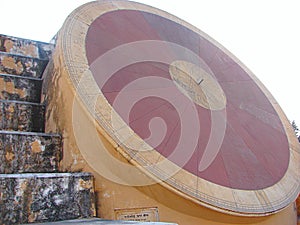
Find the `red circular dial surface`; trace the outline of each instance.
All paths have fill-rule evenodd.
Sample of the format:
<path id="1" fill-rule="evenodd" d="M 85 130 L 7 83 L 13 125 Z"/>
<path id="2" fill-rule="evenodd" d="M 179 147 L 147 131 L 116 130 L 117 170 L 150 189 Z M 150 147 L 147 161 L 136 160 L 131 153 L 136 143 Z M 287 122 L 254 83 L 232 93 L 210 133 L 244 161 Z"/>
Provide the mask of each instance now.
<path id="1" fill-rule="evenodd" d="M 219 185 L 231 188 L 245 190 L 256 190 L 269 187 L 277 183 L 284 175 L 288 168 L 290 155 L 288 141 L 281 121 L 277 113 L 265 94 L 249 74 L 231 57 L 211 42 L 197 33 L 179 24 L 158 15 L 135 10 L 117 10 L 104 14 L 93 21 L 89 28 L 86 38 L 86 55 L 90 66 L 102 55 L 120 46 L 141 41 L 154 40 L 175 44 L 190 51 L 200 58 L 200 63 L 196 66 L 172 48 L 161 48 L 157 55 L 164 55 L 169 59 L 164 62 L 160 60 L 154 61 L 138 61 L 121 68 L 104 81 L 99 73 L 92 73 L 105 97 L 131 129 L 162 155 L 196 176 Z M 123 111 L 121 107 L 116 107 L 118 95 L 128 92 L 132 98 L 141 95 L 140 99 L 133 104 L 129 113 Z M 189 132 L 193 136 L 193 126 L 199 126 L 199 134 L 195 145 L 189 158 L 182 164 L 181 159 L 191 149 L 187 149 L 190 141 L 188 137 L 183 140 L 180 139 L 184 132 Z M 190 108 L 196 109 L 197 120 L 188 119 L 190 115 L 185 115 L 190 124 L 188 129 L 183 129 L 182 118 L 185 113 L 189 113 Z M 149 126 L 154 118 L 158 119 L 157 139 L 148 138 L 152 135 Z M 216 137 L 221 141 L 211 156 L 207 147 L 214 144 L 214 139 L 219 133 L 223 137 Z M 163 82 L 142 82 L 135 86 L 131 84 L 145 78 L 155 79 Z M 152 93 L 163 93 L 171 96 L 171 102 L 157 95 Z M 211 103 L 201 99 L 202 93 L 206 96 L 211 94 Z M 181 141 L 180 152 L 172 158 L 172 154 Z M 204 158 L 209 161 L 208 165 L 201 167 L 201 162 Z M 213 127 L 223 123 L 219 131 Z M 126 52 L 126 57 L 131 57 L 130 52 Z M 144 96 L 150 89 L 152 94 Z M 159 144 L 155 142 L 161 137 Z M 188 73 L 194 70 L 199 72 Z M 160 130 L 164 131 L 162 136 Z M 181 107 L 179 111 L 176 107 Z M 217 119 L 213 119 L 214 114 Z M 220 117 L 223 121 L 219 122 Z"/>

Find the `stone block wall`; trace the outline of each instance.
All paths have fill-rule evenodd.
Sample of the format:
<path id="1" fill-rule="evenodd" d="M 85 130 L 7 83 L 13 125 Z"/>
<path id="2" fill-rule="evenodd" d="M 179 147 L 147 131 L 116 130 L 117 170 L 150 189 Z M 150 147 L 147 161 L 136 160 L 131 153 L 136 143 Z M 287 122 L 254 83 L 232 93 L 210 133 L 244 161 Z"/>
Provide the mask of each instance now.
<path id="1" fill-rule="evenodd" d="M 0 174 L 0 224 L 15 224 L 37 222 L 48 222 L 61 220 L 74 219 L 80 217 L 89 217 L 94 211 L 94 204 L 92 199 L 94 198 L 93 183 L 93 179 L 91 175 L 87 173 L 76 173 L 54 174 L 49 173 L 47 174 Z"/>
<path id="2" fill-rule="evenodd" d="M 42 81 L 41 77 L 50 57 L 54 45 L 4 35 L 0 35 L 0 225 L 11 225 L 23 223 L 46 222 L 93 217 L 95 213 L 93 178 L 90 173 L 66 173 L 58 170 L 62 157 L 62 138 L 60 134 L 45 133 L 45 104 L 41 104 L 41 91 Z"/>
<path id="3" fill-rule="evenodd" d="M 51 54 L 53 49 L 53 45 L 46 43 L 30 40 L 13 37 L 5 35 L 0 35 L 0 51 L 3 52 L 19 55 L 27 56 L 35 58 L 48 59 Z"/>
<path id="4" fill-rule="evenodd" d="M 41 89 L 42 81 L 41 79 L 37 79 L 25 77 L 9 75 L 0 74 L 0 99 L 7 100 L 14 100 L 32 102 L 39 103 L 41 98 Z"/>
<path id="5" fill-rule="evenodd" d="M 39 77 L 40 77 L 44 70 L 48 62 L 47 60 L 40 59 L 23 56 L 21 56 L 10 54 L 4 53 L 0 53 L 0 73 L 5 74 L 12 74 L 20 76 Z"/>
<path id="6" fill-rule="evenodd" d="M 56 172 L 58 169 L 59 162 L 61 158 L 61 137 L 58 135 L 50 135 L 33 133 L 29 133 L 26 135 L 16 132 L 10 132 L 0 131 L 0 174 L 31 172 Z"/>
<path id="7" fill-rule="evenodd" d="M 44 131 L 44 122 L 45 106 L 43 105 L 23 102 L 5 101 L 0 101 L 0 129 L 5 130 L 23 131 L 42 132 Z"/>

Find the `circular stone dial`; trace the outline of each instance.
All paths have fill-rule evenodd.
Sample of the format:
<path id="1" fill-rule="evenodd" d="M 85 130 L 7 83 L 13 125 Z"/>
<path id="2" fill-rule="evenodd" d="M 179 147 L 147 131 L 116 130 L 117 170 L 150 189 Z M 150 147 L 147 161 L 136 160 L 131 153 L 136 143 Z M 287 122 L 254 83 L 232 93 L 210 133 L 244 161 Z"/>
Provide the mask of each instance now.
<path id="1" fill-rule="evenodd" d="M 75 11 L 67 20 L 58 38 L 57 45 L 61 47 L 63 56 L 59 58 L 66 67 L 75 89 L 83 104 L 99 124 L 118 146 L 117 150 L 146 173 L 159 180 L 161 185 L 190 200 L 213 209 L 231 214 L 246 215 L 264 215 L 278 211 L 290 204 L 297 197 L 299 190 L 299 146 L 288 121 L 273 97 L 248 69 L 223 47 L 201 31 L 187 23 L 165 12 L 140 4 L 119 0 L 117 1 L 98 1 L 86 4 Z M 112 112 L 116 112 L 117 127 L 112 118 Z M 89 155 L 86 160 L 93 166 L 94 161 L 88 161 L 95 155 Z M 164 160 L 166 167 L 156 166 Z M 82 78 L 87 84 L 79 85 Z M 94 105 L 95 95 L 98 99 Z"/>
<path id="2" fill-rule="evenodd" d="M 153 76 L 174 81 L 172 85 L 165 86 L 160 83 L 149 82 L 141 86 L 132 87 L 130 91 L 138 96 L 142 90 L 150 89 L 158 91 L 164 89 L 180 100 L 183 94 L 191 103 L 195 103 L 199 121 L 200 133 L 197 146 L 193 154 L 182 168 L 195 175 L 217 184 L 231 188 L 247 190 L 260 189 L 272 186 L 282 178 L 288 168 L 289 158 L 289 145 L 283 126 L 274 108 L 268 99 L 255 82 L 239 64 L 234 61 L 220 49 L 196 33 L 174 22 L 160 16 L 149 13 L 132 10 L 119 10 L 104 14 L 93 22 L 88 31 L 86 41 L 86 53 L 90 65 L 108 51 L 124 44 L 144 40 L 158 40 L 175 43 L 188 49 L 198 55 L 204 61 L 195 66 L 192 62 L 180 61 L 182 56 L 173 51 L 166 48 L 160 50 L 170 58 L 171 64 L 156 62 L 145 61 L 132 64 L 120 69 L 107 80 L 102 80 L 102 75 L 96 72 L 93 74 L 109 104 L 113 106 L 116 98 L 123 93 L 123 89 L 136 80 Z M 115 108 L 117 112 L 128 124 L 132 130 L 144 140 L 150 136 L 149 124 L 152 118 L 161 118 L 165 121 L 167 129 L 165 137 L 160 144 L 147 142 L 166 158 L 170 156 L 178 144 L 183 125 L 179 123 L 181 117 L 171 103 L 156 96 L 150 96 L 135 103 L 127 120 L 127 111 L 123 111 L 122 107 Z M 210 166 L 203 171 L 199 171 L 199 164 L 206 150 L 209 140 L 214 138 L 211 133 L 213 124 L 212 123 L 211 112 L 226 110 L 226 128 L 223 140 L 217 155 Z M 174 164 L 179 164 L 181 157 L 173 159 Z M 186 149 L 181 149 L 183 155 Z"/>

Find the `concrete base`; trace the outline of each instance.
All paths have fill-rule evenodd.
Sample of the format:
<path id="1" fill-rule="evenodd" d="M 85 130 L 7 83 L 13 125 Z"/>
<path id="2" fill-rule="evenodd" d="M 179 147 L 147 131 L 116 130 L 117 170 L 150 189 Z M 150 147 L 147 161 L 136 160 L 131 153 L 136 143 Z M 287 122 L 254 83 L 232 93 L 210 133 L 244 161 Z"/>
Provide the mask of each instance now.
<path id="1" fill-rule="evenodd" d="M 118 221 L 104 220 L 96 218 L 91 218 L 93 219 L 88 219 L 72 220 L 56 222 L 44 223 L 35 223 L 35 225 L 72 225 L 76 224 L 93 225 L 120 225 L 127 224 L 146 225 L 177 225 L 173 223 L 155 222 L 142 222 L 124 221 Z"/>

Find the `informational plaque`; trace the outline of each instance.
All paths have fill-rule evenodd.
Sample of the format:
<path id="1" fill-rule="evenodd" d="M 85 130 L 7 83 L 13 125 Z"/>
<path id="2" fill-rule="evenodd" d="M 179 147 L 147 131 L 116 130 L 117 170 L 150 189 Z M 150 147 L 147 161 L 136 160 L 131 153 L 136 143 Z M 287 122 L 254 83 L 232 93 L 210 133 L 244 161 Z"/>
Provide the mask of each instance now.
<path id="1" fill-rule="evenodd" d="M 123 209 L 115 209 L 115 219 L 118 220 L 131 221 L 150 222 L 155 222 L 159 221 L 159 217 L 158 208 L 154 207 L 152 208 L 143 208 Z"/>

